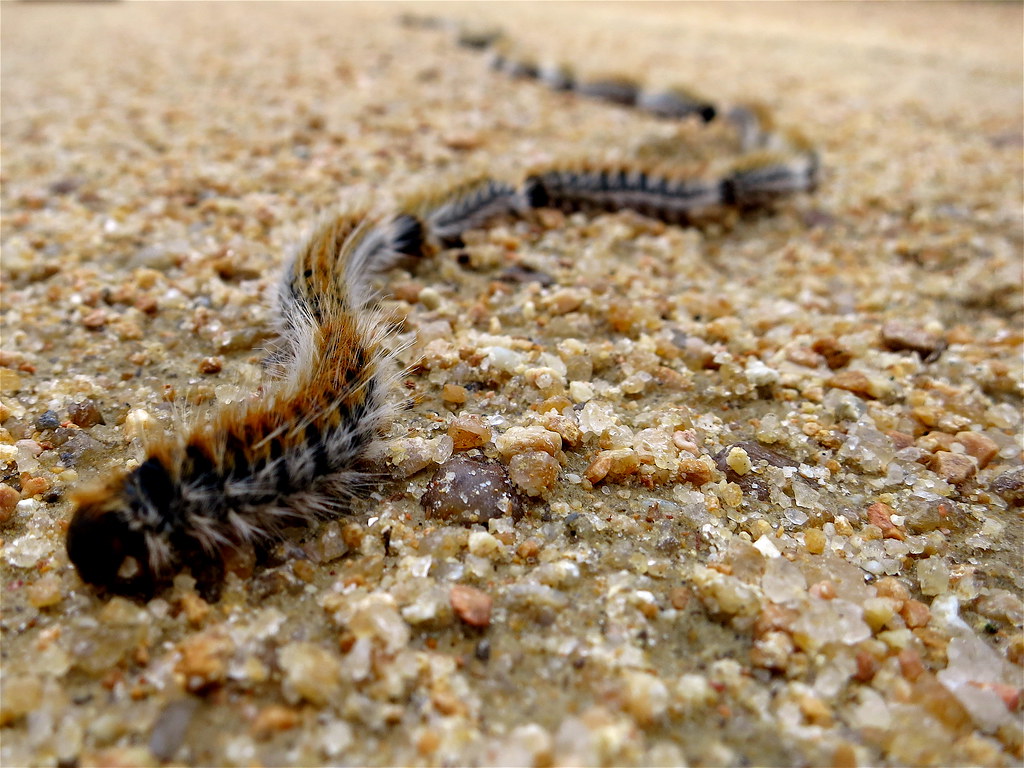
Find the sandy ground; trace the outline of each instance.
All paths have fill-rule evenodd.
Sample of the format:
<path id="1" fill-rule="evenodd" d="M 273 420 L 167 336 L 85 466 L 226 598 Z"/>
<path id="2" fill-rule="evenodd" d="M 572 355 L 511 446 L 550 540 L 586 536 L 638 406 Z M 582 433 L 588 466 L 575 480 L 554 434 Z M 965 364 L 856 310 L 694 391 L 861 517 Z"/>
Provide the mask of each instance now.
<path id="1" fill-rule="evenodd" d="M 2 765 L 600 764 L 605 765 L 1018 765 L 1022 763 L 1022 177 L 1021 5 L 1011 4 L 414 5 L 412 11 L 502 28 L 523 52 L 574 63 L 580 75 L 623 74 L 651 83 L 685 82 L 718 103 L 761 102 L 821 150 L 822 188 L 764 213 L 685 230 L 626 213 L 593 217 L 554 214 L 496 225 L 413 272 L 396 271 L 386 306 L 398 325 L 412 406 L 395 423 L 379 461 L 388 474 L 345 518 L 296 539 L 268 567 L 231 573 L 220 602 L 204 602 L 187 576 L 148 604 L 99 597 L 77 579 L 62 543 L 75 487 L 137 460 L 145 434 L 255 390 L 270 326 L 266 300 L 282 261 L 318 217 L 340 205 L 392 198 L 479 170 L 510 175 L 561 154 L 626 157 L 705 140 L 693 125 L 676 126 L 488 71 L 484 54 L 456 47 L 448 32 L 400 26 L 398 5 L 270 4 L 2 5 L 2 349 L 0 361 L 0 571 L 2 575 Z M 419 497 L 467 428 L 524 489 L 524 516 L 469 527 L 430 518 Z"/>

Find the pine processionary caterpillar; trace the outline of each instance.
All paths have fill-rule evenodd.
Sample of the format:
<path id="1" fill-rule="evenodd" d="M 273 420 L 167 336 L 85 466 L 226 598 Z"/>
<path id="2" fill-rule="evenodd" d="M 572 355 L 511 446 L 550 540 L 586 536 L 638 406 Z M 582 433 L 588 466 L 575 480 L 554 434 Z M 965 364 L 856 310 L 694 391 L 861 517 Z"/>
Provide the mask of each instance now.
<path id="1" fill-rule="evenodd" d="M 766 132 L 765 116 L 742 106 L 729 112 L 745 147 L 767 147 L 739 159 L 726 174 L 713 178 L 645 165 L 562 164 L 534 171 L 518 184 L 483 177 L 401 204 L 396 215 L 376 217 L 363 210 L 349 210 L 322 221 L 286 269 L 275 298 L 281 345 L 273 358 L 279 375 L 265 383 L 260 398 L 230 405 L 176 435 L 152 440 L 140 465 L 78 492 L 66 542 L 68 554 L 84 581 L 115 592 L 146 597 L 167 584 L 173 575 L 187 566 L 207 593 L 214 593 L 223 575 L 225 552 L 240 545 L 258 546 L 276 541 L 284 528 L 337 515 L 366 482 L 360 463 L 393 412 L 392 396 L 398 374 L 384 345 L 388 328 L 375 309 L 371 278 L 404 258 L 425 256 L 460 242 L 463 233 L 499 217 L 522 215 L 534 208 L 555 207 L 568 210 L 629 209 L 673 223 L 684 223 L 710 209 L 763 207 L 783 196 L 814 189 L 818 172 L 816 156 L 804 143 Z M 723 112 L 681 90 L 649 94 L 628 82 L 609 81 L 578 85 L 566 67 L 513 66 L 508 57 L 501 59 L 501 69 L 609 101 L 636 106 L 663 117 L 713 119 Z M 494 44 L 495 36 L 464 36 L 463 43 L 480 48 Z"/>
<path id="2" fill-rule="evenodd" d="M 393 377 L 381 345 L 385 326 L 368 306 L 371 295 L 366 277 L 401 255 L 421 249 L 417 220 L 407 216 L 376 224 L 361 213 L 347 213 L 322 223 L 286 271 L 276 299 L 284 347 L 276 359 L 283 376 L 270 384 L 262 398 L 227 407 L 189 431 L 150 443 L 145 460 L 134 470 L 78 495 L 78 506 L 67 533 L 67 552 L 84 580 L 123 593 L 150 594 L 186 564 L 202 583 L 212 588 L 220 580 L 224 549 L 243 543 L 259 544 L 275 538 L 283 527 L 335 514 L 359 486 L 357 463 L 389 414 L 388 396 Z"/>

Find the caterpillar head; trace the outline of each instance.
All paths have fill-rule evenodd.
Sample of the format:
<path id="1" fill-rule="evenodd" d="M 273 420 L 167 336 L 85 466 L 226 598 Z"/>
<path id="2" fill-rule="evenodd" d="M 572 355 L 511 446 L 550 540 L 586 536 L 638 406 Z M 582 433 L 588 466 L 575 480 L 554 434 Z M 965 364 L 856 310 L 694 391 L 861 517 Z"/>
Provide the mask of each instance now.
<path id="1" fill-rule="evenodd" d="M 67 553 L 83 581 L 114 593 L 146 598 L 152 595 L 159 579 L 158 565 L 163 558 L 154 549 L 156 539 L 153 532 L 172 496 L 159 480 L 167 475 L 160 461 L 151 458 L 132 472 L 113 479 L 101 486 L 81 491 L 76 496 L 76 507 L 69 525 L 66 538 Z"/>

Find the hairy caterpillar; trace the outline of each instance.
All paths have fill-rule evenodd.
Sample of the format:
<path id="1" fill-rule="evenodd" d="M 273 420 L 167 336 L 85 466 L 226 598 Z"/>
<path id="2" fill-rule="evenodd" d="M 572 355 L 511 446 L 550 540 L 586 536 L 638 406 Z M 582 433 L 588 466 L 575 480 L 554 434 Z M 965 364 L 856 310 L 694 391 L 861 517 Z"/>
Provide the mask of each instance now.
<path id="1" fill-rule="evenodd" d="M 115 592 L 147 597 L 167 584 L 174 574 L 187 567 L 207 591 L 213 593 L 223 576 L 225 554 L 239 545 L 261 546 L 279 539 L 284 528 L 340 514 L 366 480 L 359 464 L 391 416 L 397 373 L 384 344 L 388 326 L 375 310 L 371 278 L 402 259 L 423 257 L 459 242 L 465 231 L 483 226 L 497 217 L 526 215 L 533 208 L 556 207 L 567 210 L 630 209 L 677 224 L 720 209 L 762 207 L 783 196 L 815 188 L 818 171 L 815 153 L 803 143 L 765 131 L 766 121 L 757 110 L 739 107 L 725 113 L 682 90 L 649 94 L 627 81 L 578 83 L 566 67 L 544 68 L 498 57 L 502 70 L 542 79 L 558 87 L 673 118 L 695 115 L 706 122 L 726 113 L 745 149 L 754 149 L 717 177 L 644 164 L 565 163 L 534 170 L 516 183 L 480 177 L 428 197 L 405 200 L 391 216 L 352 209 L 323 220 L 284 271 L 275 303 L 281 343 L 273 358 L 278 375 L 264 383 L 259 397 L 225 407 L 180 433 L 151 441 L 139 466 L 78 493 L 66 540 L 68 555 L 84 581 Z"/>

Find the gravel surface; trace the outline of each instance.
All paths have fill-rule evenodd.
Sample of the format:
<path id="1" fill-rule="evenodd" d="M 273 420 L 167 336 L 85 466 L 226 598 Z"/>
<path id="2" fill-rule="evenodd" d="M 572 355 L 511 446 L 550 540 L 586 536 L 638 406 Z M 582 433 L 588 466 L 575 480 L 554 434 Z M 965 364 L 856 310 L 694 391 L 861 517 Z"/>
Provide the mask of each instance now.
<path id="1" fill-rule="evenodd" d="M 579 5 L 415 6 L 412 11 L 502 27 L 530 55 L 572 61 L 580 74 L 687 83 L 716 102 L 759 101 L 821 148 L 823 187 L 763 213 L 682 229 L 626 212 L 592 217 L 548 212 L 467 235 L 465 247 L 390 277 L 385 307 L 395 320 L 410 402 L 375 457 L 382 476 L 346 518 L 294 536 L 264 567 L 235 563 L 219 603 L 205 603 L 187 574 L 149 604 L 97 597 L 70 567 L 62 544 L 75 487 L 137 460 L 145 437 L 254 390 L 271 333 L 267 299 L 284 258 L 325 211 L 369 198 L 385 208 L 393 196 L 481 170 L 510 174 L 558 156 L 643 157 L 679 148 L 713 162 L 715 131 L 663 122 L 488 71 L 485 54 L 456 47 L 446 31 L 402 27 L 400 5 L 270 4 L 21 4 L 2 7 L 2 337 L 0 348 L 0 569 L 2 580 L 2 765 L 554 765 L 1021 765 L 1024 643 L 1022 588 L 1022 12 L 1020 4 Z M 467 483 L 480 499 L 459 506 Z"/>

